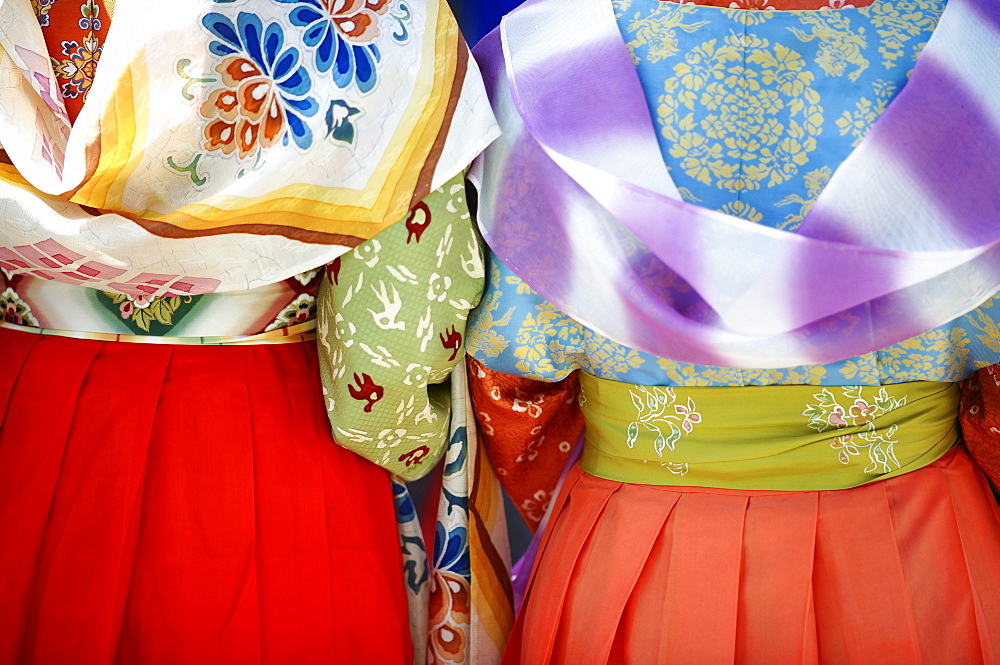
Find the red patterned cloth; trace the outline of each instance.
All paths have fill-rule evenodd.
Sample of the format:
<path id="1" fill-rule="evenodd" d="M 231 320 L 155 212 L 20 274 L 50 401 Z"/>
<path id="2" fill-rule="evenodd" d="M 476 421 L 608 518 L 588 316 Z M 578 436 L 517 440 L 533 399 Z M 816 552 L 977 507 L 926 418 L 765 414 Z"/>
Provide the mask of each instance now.
<path id="1" fill-rule="evenodd" d="M 59 81 L 67 112 L 71 120 L 75 120 L 82 108 L 93 81 L 111 19 L 105 10 L 105 0 L 32 0 L 32 5 L 38 18 L 53 66 L 54 73 Z"/>
<path id="2" fill-rule="evenodd" d="M 963 387 L 960 421 L 964 439 L 969 450 L 996 488 L 1000 488 L 1000 364 L 980 370 L 967 380 Z"/>
<path id="3" fill-rule="evenodd" d="M 571 452 L 583 429 L 583 417 L 578 403 L 580 391 L 576 373 L 559 382 L 546 383 L 493 371 L 474 359 L 469 358 L 470 392 L 481 430 L 481 440 L 504 488 L 510 496 L 528 526 L 534 531 L 543 516 Z"/>

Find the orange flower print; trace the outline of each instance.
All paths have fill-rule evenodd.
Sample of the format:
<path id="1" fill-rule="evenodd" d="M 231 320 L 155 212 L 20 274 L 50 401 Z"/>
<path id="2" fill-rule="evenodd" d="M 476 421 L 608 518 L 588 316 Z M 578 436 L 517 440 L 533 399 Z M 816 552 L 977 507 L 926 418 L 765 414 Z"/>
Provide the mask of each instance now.
<path id="1" fill-rule="evenodd" d="M 62 53 L 65 57 L 55 68 L 55 72 L 63 82 L 62 88 L 64 97 L 74 98 L 81 95 L 85 97 L 92 84 L 102 49 L 96 37 L 91 35 L 82 39 L 83 45 L 73 42 L 64 42 Z"/>
<path id="2" fill-rule="evenodd" d="M 347 40 L 357 43 L 366 43 L 372 41 L 379 36 L 378 16 L 386 13 L 391 0 L 323 0 L 322 4 L 326 8 L 339 31 Z"/>
<path id="3" fill-rule="evenodd" d="M 253 155 L 261 148 L 270 148 L 282 138 L 285 130 L 285 119 L 274 81 L 263 73 L 261 68 L 247 58 L 232 55 L 215 68 L 221 76 L 221 81 L 226 87 L 212 92 L 201 108 L 202 117 L 214 118 L 204 129 L 207 150 L 219 150 L 228 155 L 238 149 L 241 159 Z"/>
<path id="4" fill-rule="evenodd" d="M 312 143 L 312 131 L 303 118 L 317 114 L 318 103 L 308 95 L 312 87 L 308 72 L 300 64 L 300 55 L 297 48 L 285 45 L 283 28 L 275 22 L 265 27 L 257 16 L 244 12 L 239 14 L 235 25 L 229 18 L 217 13 L 208 14 L 201 23 L 220 39 L 211 43 L 210 50 L 224 59 L 215 67 L 221 87 L 213 90 L 200 107 L 200 114 L 211 121 L 203 129 L 204 149 L 228 155 L 237 152 L 240 158 L 252 157 L 278 143 L 288 144 L 290 138 L 301 148 L 308 148 Z"/>
<path id="5" fill-rule="evenodd" d="M 428 663 L 464 663 L 471 610 L 471 592 L 469 582 L 460 575 L 448 570 L 436 570 L 432 576 L 429 615 Z"/>

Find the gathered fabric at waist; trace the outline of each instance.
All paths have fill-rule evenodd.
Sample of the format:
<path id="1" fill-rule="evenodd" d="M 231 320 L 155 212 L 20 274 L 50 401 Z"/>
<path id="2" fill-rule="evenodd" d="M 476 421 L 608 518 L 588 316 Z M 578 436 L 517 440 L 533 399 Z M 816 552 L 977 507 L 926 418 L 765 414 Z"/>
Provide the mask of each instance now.
<path id="1" fill-rule="evenodd" d="M 107 341 L 164 344 L 268 344 L 307 341 L 315 338 L 317 292 L 324 270 L 318 269 L 280 282 L 241 291 L 190 295 L 182 290 L 152 296 L 153 286 L 131 285 L 132 294 L 105 292 L 84 286 L 24 275 L 0 276 L 0 326 L 31 333 Z M 147 280 L 152 283 L 163 281 L 159 275 L 149 275 Z"/>
<path id="2" fill-rule="evenodd" d="M 29 333 L 90 340 L 133 343 L 185 345 L 236 345 L 259 344 L 282 344 L 316 340 L 316 319 L 304 323 L 257 334 L 247 335 L 215 336 L 181 336 L 137 335 L 42 328 L 13 324 L 0 320 L 0 327 Z"/>
<path id="3" fill-rule="evenodd" d="M 959 387 L 952 382 L 915 382 L 878 386 L 661 387 L 635 385 L 602 379 L 581 372 L 582 408 L 586 423 L 586 439 L 581 465 L 586 472 L 602 478 L 640 484 L 711 487 L 759 490 L 812 491 L 848 488 L 914 471 L 938 459 L 958 442 Z"/>

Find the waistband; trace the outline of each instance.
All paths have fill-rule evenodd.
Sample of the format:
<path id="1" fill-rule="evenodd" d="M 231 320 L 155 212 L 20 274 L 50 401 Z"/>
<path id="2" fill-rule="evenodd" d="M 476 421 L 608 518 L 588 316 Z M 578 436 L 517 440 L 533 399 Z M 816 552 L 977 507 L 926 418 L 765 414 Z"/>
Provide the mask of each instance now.
<path id="1" fill-rule="evenodd" d="M 959 386 L 950 382 L 914 382 L 881 386 L 666 387 L 635 385 L 602 379 L 581 372 L 582 407 L 586 423 L 586 440 L 580 466 L 590 474 L 603 478 L 638 484 L 695 486 L 753 490 L 811 491 L 849 488 L 914 471 L 937 460 L 958 442 Z"/>
<path id="2" fill-rule="evenodd" d="M 316 340 L 316 319 L 303 323 L 253 335 L 184 337 L 179 336 L 135 335 L 51 329 L 19 325 L 0 320 L 0 327 L 29 333 L 101 341 L 152 344 L 181 345 L 246 345 L 295 343 Z"/>
<path id="3" fill-rule="evenodd" d="M 4 281 L 0 275 L 0 302 L 5 310 L 0 322 L 3 327 L 29 333 L 83 339 L 132 343 L 186 345 L 283 344 L 315 339 L 315 294 L 306 282 L 291 283 L 296 278 L 241 291 L 198 295 L 168 294 L 162 297 L 132 296 L 100 291 L 78 284 L 71 284 L 18 274 L 3 290 Z"/>

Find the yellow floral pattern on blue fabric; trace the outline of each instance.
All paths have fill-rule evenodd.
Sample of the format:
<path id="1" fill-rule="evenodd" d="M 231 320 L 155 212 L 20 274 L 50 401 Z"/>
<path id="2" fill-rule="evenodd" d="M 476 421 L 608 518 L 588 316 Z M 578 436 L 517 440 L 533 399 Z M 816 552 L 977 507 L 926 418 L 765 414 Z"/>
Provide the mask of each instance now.
<path id="1" fill-rule="evenodd" d="M 639 369 L 652 357 L 614 342 L 577 322 L 543 299 L 516 275 L 494 258 L 491 264 L 487 295 L 472 315 L 466 339 L 466 347 L 479 359 L 508 359 L 514 366 L 502 371 L 540 380 L 558 380 L 581 368 L 600 377 L 613 379 Z"/>
<path id="2" fill-rule="evenodd" d="M 701 185 L 715 186 L 729 192 L 740 192 L 783 183 L 797 174 L 816 149 L 816 138 L 822 130 L 823 117 L 819 94 L 811 86 L 815 77 L 799 54 L 769 40 L 744 34 L 727 36 L 720 41 L 713 39 L 693 47 L 673 69 L 673 75 L 664 82 L 665 93 L 658 98 L 657 113 L 661 136 L 669 142 L 668 153 L 674 160 L 673 166 Z"/>
<path id="3" fill-rule="evenodd" d="M 613 0 L 618 25 L 636 64 L 665 162 L 682 196 L 690 202 L 783 230 L 795 230 L 840 165 L 902 88 L 944 8 L 945 0 L 878 0 L 868 8 L 813 11 L 747 11 L 650 0 Z M 884 349 L 829 365 L 749 370 L 694 365 L 661 358 L 616 344 L 558 311 L 498 260 L 491 256 L 490 278 L 483 304 L 472 316 L 467 342 L 470 352 L 494 370 L 554 382 L 580 368 L 602 378 L 646 385 L 715 386 L 796 384 L 815 385 L 876 385 L 920 380 L 955 381 L 1000 358 L 1000 298 L 991 300 L 977 310 L 936 329 Z"/>
<path id="4" fill-rule="evenodd" d="M 649 0 L 620 0 L 615 4 L 618 24 L 638 70 L 666 163 L 676 184 L 692 193 L 704 206 L 734 212 L 749 220 L 793 230 L 822 190 L 824 172 L 841 163 L 901 89 L 944 8 L 945 0 L 878 0 L 868 8 L 821 11 L 768 12 L 718 8 Z M 798 210 L 778 209 L 791 204 L 800 198 Z M 740 209 L 760 214 L 741 214 Z"/>
<path id="5" fill-rule="evenodd" d="M 489 282 L 483 304 L 471 315 L 466 342 L 469 353 L 496 371 L 547 381 L 559 381 L 579 368 L 601 378 L 643 385 L 689 386 L 844 385 L 878 385 L 916 381 L 957 381 L 1000 359 L 1000 297 L 993 298 L 974 311 L 943 326 L 877 351 L 831 364 L 775 369 L 741 369 L 692 364 L 662 358 L 618 344 L 570 318 L 537 294 L 495 256 L 490 256 Z"/>

